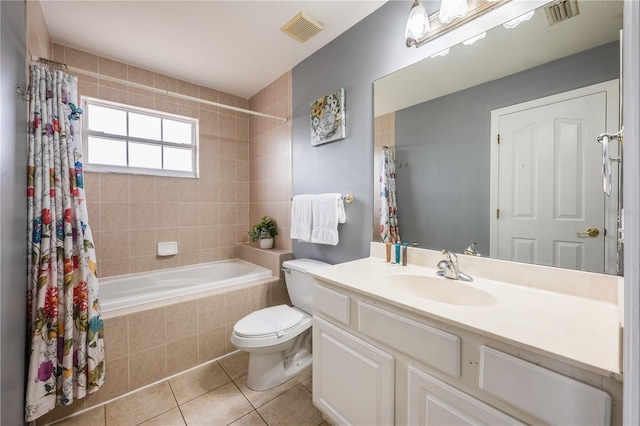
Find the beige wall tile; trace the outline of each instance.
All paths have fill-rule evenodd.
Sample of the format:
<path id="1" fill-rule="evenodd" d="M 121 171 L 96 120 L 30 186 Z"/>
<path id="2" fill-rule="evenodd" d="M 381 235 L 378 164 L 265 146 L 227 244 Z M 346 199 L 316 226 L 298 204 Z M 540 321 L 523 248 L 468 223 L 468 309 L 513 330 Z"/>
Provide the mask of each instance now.
<path id="1" fill-rule="evenodd" d="M 249 288 L 246 288 L 225 293 L 225 324 L 234 324 L 239 320 L 251 312 L 251 294 Z"/>
<path id="2" fill-rule="evenodd" d="M 156 203 L 155 210 L 155 218 L 156 228 L 178 228 L 180 221 L 180 203 Z"/>
<path id="3" fill-rule="evenodd" d="M 179 229 L 179 238 L 178 242 L 181 252 L 189 252 L 196 251 L 200 249 L 200 227 L 185 227 Z"/>
<path id="4" fill-rule="evenodd" d="M 132 202 L 129 206 L 130 224 L 130 230 L 147 229 L 155 230 L 156 226 L 156 203 L 148 202 L 144 202 L 140 203 L 136 202 Z"/>
<path id="5" fill-rule="evenodd" d="M 225 298 L 224 294 L 220 294 L 200 299 L 197 302 L 197 327 L 198 333 L 201 333 L 213 330 L 224 326 L 225 322 Z"/>
<path id="6" fill-rule="evenodd" d="M 87 396 L 86 401 L 86 406 L 88 407 L 96 405 L 117 397 L 126 393 L 129 391 L 129 361 L 128 357 L 111 360 L 107 352 L 106 366 L 105 373 L 106 377 L 103 386 L 96 392 Z"/>
<path id="7" fill-rule="evenodd" d="M 106 231 L 100 232 L 100 246 L 97 246 L 97 250 L 98 260 L 107 260 L 124 258 L 128 258 L 130 254 L 129 247 L 130 239 L 128 230 L 126 231 Z"/>
<path id="8" fill-rule="evenodd" d="M 108 260 L 101 260 L 98 256 L 97 263 L 98 277 L 106 277 L 122 275 L 129 274 L 130 272 L 130 258 L 124 258 Z"/>
<path id="9" fill-rule="evenodd" d="M 151 176 L 135 175 L 131 175 L 129 181 L 130 198 L 132 202 L 142 203 L 147 202 L 155 202 L 155 177 Z"/>
<path id="10" fill-rule="evenodd" d="M 65 60 L 67 65 L 69 66 L 86 70 L 93 72 L 98 72 L 98 56 L 85 52 L 65 46 Z"/>
<path id="11" fill-rule="evenodd" d="M 165 308 L 157 308 L 130 314 L 129 317 L 128 327 L 129 341 L 129 353 L 134 354 L 138 352 L 165 344 Z"/>
<path id="12" fill-rule="evenodd" d="M 229 335 L 226 334 L 225 327 L 221 327 L 202 333 L 198 333 L 198 364 L 203 363 L 214 359 L 226 353 L 226 343 L 229 339 Z"/>
<path id="13" fill-rule="evenodd" d="M 114 360 L 125 357 L 129 354 L 128 345 L 128 316 L 124 315 L 112 318 L 108 318 L 104 320 L 104 338 L 105 352 L 107 359 Z"/>
<path id="14" fill-rule="evenodd" d="M 155 235 L 155 229 L 148 229 L 144 230 L 130 230 L 130 257 L 143 257 L 154 256 L 156 252 Z"/>
<path id="15" fill-rule="evenodd" d="M 269 306 L 269 289 L 270 285 L 267 283 L 251 287 L 250 286 L 251 303 L 250 307 L 251 311 L 258 310 Z"/>
<path id="16" fill-rule="evenodd" d="M 195 250 L 197 251 L 184 252 L 179 254 L 178 257 L 179 255 L 180 266 L 185 266 L 194 265 L 200 263 L 201 263 L 200 258 L 200 250 Z"/>
<path id="17" fill-rule="evenodd" d="M 135 393 L 126 398 L 119 399 L 106 405 L 106 412 L 107 424 L 122 425 L 130 425 L 137 424 L 161 414 L 178 406 L 167 382 L 163 382 Z"/>
<path id="18" fill-rule="evenodd" d="M 139 68 L 129 65 L 128 68 L 128 77 L 129 81 L 148 86 L 153 88 L 154 82 L 153 72 Z"/>
<path id="19" fill-rule="evenodd" d="M 166 177 L 156 177 L 156 202 L 175 202 L 180 200 L 180 179 L 176 178 Z"/>
<path id="20" fill-rule="evenodd" d="M 100 204 L 100 219 L 101 229 L 105 231 L 128 230 L 130 225 L 129 211 L 130 205 L 128 202 L 104 202 Z"/>
<path id="21" fill-rule="evenodd" d="M 200 250 L 200 262 L 204 263 L 211 262 L 215 262 L 220 260 L 220 249 L 216 248 L 214 249 L 204 249 Z"/>
<path id="22" fill-rule="evenodd" d="M 198 335 L 193 335 L 188 337 L 166 344 L 167 358 L 167 375 L 170 376 L 179 373 L 195 366 L 198 364 Z"/>
<path id="23" fill-rule="evenodd" d="M 185 202 L 180 204 L 180 218 L 179 223 L 180 227 L 193 226 L 200 226 L 200 214 L 199 203 L 195 202 Z"/>
<path id="24" fill-rule="evenodd" d="M 200 228 L 201 232 L 200 243 L 201 249 L 211 249 L 216 248 L 220 246 L 220 227 L 216 226 L 204 226 Z"/>
<path id="25" fill-rule="evenodd" d="M 152 271 L 156 269 L 156 257 L 154 254 L 153 256 L 133 257 L 130 258 L 130 273 L 138 273 Z"/>
<path id="26" fill-rule="evenodd" d="M 104 173 L 100 175 L 100 202 L 107 203 L 120 203 L 129 202 L 129 175 L 112 173 Z"/>
<path id="27" fill-rule="evenodd" d="M 172 305 L 166 307 L 165 316 L 166 314 L 166 323 L 165 327 L 166 331 L 166 342 L 173 342 L 189 336 L 197 334 L 197 301 L 193 301 L 185 302 Z"/>
<path id="28" fill-rule="evenodd" d="M 129 382 L 130 390 L 133 390 L 162 379 L 167 376 L 167 370 L 166 366 L 167 362 L 166 345 L 162 345 L 133 354 L 129 355 L 130 378 Z"/>

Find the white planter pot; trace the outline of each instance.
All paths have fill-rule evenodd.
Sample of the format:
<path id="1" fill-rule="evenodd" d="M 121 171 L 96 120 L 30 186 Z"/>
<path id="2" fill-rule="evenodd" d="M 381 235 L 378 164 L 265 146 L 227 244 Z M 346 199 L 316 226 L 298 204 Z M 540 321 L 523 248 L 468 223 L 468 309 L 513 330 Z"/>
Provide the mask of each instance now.
<path id="1" fill-rule="evenodd" d="M 260 248 L 265 249 L 269 249 L 273 247 L 273 238 L 268 238 L 270 239 L 260 239 L 259 242 Z"/>

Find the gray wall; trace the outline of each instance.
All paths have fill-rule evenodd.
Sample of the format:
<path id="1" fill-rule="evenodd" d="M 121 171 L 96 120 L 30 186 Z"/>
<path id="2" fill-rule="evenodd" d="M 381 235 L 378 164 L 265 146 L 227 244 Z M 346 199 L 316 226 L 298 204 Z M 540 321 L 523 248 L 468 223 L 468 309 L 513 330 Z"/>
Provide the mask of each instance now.
<path id="1" fill-rule="evenodd" d="M 478 242 L 478 249 L 484 254 L 489 254 L 489 236 L 490 214 L 489 207 L 490 185 L 490 124 L 491 110 L 618 78 L 619 74 L 619 42 L 614 42 L 578 54 L 401 110 L 396 113 L 396 161 L 402 167 L 397 169 L 398 218 L 403 239 L 419 242 L 421 246 L 433 249 L 446 249 L 460 253 L 472 242 Z"/>
<path id="2" fill-rule="evenodd" d="M 25 73 L 26 45 L 25 1 L 0 1 L 1 44 L 0 149 L 0 345 L 0 425 L 23 425 L 24 405 L 25 335 L 26 300 L 26 158 L 26 142 L 27 102 L 21 100 L 16 93 L 16 83 L 24 90 L 27 86 Z"/>
<path id="3" fill-rule="evenodd" d="M 346 207 L 347 223 L 339 226 L 340 241 L 337 246 L 327 246 L 293 241 L 293 251 L 296 258 L 309 257 L 333 263 L 337 263 L 368 256 L 373 224 L 373 81 L 421 58 L 424 54 L 418 49 L 405 48 L 404 29 L 411 1 L 391 1 L 386 4 L 294 68 L 292 72 L 293 133 L 292 162 L 293 194 L 331 192 L 354 193 L 356 201 Z M 311 101 L 339 88 L 345 88 L 347 139 L 315 147 L 311 147 L 309 117 Z"/>

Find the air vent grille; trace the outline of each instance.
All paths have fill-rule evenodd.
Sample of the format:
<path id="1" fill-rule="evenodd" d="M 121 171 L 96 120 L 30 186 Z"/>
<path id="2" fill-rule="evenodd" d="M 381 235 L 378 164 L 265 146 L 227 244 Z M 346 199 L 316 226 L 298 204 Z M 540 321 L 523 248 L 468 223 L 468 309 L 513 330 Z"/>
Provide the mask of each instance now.
<path id="1" fill-rule="evenodd" d="M 577 0 L 560 0 L 553 3 L 545 7 L 545 11 L 546 15 L 549 25 L 553 25 L 559 22 L 564 21 L 570 18 L 579 14 Z"/>
<path id="2" fill-rule="evenodd" d="M 304 43 L 324 29 L 324 26 L 304 12 L 302 10 L 280 29 L 300 42 Z"/>

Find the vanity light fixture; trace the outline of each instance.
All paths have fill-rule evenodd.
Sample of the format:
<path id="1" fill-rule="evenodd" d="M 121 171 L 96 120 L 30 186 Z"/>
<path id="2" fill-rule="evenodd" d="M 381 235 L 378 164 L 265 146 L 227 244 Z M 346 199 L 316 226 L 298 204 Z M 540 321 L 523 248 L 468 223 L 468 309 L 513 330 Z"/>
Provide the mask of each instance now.
<path id="1" fill-rule="evenodd" d="M 470 7 L 466 0 L 442 0 L 440 11 L 428 16 L 421 0 L 415 0 L 412 4 L 405 32 L 406 42 L 407 47 L 415 46 L 419 47 L 436 38 L 478 17 L 483 14 L 504 4 L 510 0 L 472 0 Z"/>
<path id="2" fill-rule="evenodd" d="M 405 37 L 407 40 L 407 44 L 409 39 L 416 40 L 425 36 L 430 30 L 429 18 L 428 17 L 424 6 L 420 0 L 415 0 L 412 5 L 406 27 L 405 33 Z"/>
<path id="3" fill-rule="evenodd" d="M 442 0 L 440 10 L 438 16 L 440 21 L 445 24 L 450 22 L 455 19 L 463 17 L 469 10 L 467 0 Z"/>

